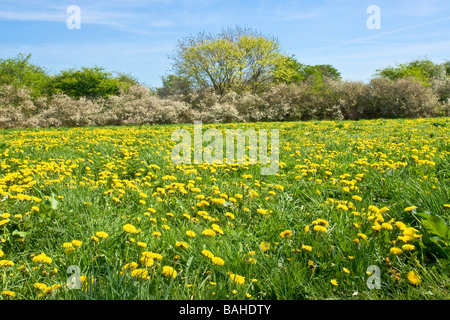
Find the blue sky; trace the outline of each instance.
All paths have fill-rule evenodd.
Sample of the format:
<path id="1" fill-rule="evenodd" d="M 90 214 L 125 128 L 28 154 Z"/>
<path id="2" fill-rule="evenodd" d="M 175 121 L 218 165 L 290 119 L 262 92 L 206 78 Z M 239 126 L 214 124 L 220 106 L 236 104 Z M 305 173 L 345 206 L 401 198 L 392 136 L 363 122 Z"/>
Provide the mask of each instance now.
<path id="1" fill-rule="evenodd" d="M 344 79 L 367 81 L 372 77 L 376 69 L 426 56 L 437 64 L 450 59 L 450 1 L 446 0 L 318 0 L 314 1 L 236 0 L 103 0 L 96 1 L 58 0 L 35 1 L 27 0 L 0 0 L 0 58 L 9 58 L 20 52 L 31 53 L 33 62 L 44 67 L 53 75 L 63 69 L 99 65 L 110 71 L 119 71 L 132 74 L 146 84 L 155 87 L 161 85 L 160 76 L 170 73 L 171 63 L 167 56 L 174 51 L 176 40 L 203 31 L 218 33 L 224 28 L 239 26 L 252 28 L 264 34 L 277 37 L 285 54 L 294 55 L 301 62 L 307 64 L 331 64 L 340 71 Z M 70 5 L 78 5 L 81 11 L 81 29 L 70 30 L 65 23 L 70 15 L 66 11 Z M 378 5 L 381 11 L 381 29 L 368 29 L 366 22 L 370 16 L 366 9 L 371 5 Z"/>

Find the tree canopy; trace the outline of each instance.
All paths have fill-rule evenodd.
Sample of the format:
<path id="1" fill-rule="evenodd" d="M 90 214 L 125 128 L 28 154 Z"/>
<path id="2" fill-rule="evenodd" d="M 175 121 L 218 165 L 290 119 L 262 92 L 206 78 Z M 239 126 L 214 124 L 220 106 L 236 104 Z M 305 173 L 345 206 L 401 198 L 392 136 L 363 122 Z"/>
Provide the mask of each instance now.
<path id="1" fill-rule="evenodd" d="M 108 72 L 102 67 L 95 66 L 90 68 L 86 67 L 82 67 L 80 70 L 72 69 L 64 70 L 52 78 L 52 93 L 62 92 L 76 99 L 83 97 L 94 99 L 92 98 L 107 97 L 113 95 L 118 95 L 120 92 L 120 88 L 126 88 L 136 83 L 138 81 L 126 74 L 119 74 L 118 77 L 114 77 L 112 73 Z"/>
<path id="2" fill-rule="evenodd" d="M 340 80 L 341 76 L 339 71 L 331 65 L 308 65 L 300 63 L 294 56 L 282 56 L 275 65 L 275 69 L 273 73 L 273 79 L 274 83 L 283 83 L 288 84 L 309 81 L 318 84 L 322 83 L 325 77 L 335 80 Z"/>
<path id="3" fill-rule="evenodd" d="M 377 69 L 376 76 L 383 77 L 393 80 L 404 78 L 412 78 L 417 81 L 418 81 L 427 86 L 430 85 L 430 80 L 442 78 L 449 75 L 448 69 L 449 67 L 448 62 L 441 64 L 435 64 L 430 60 L 426 58 L 420 59 L 420 58 L 409 62 L 386 67 L 382 69 Z"/>
<path id="4" fill-rule="evenodd" d="M 212 87 L 219 95 L 232 91 L 247 91 L 258 92 L 264 88 L 270 80 L 275 65 L 281 55 L 280 45 L 276 38 L 264 36 L 249 29 L 236 28 L 225 30 L 217 35 L 203 33 L 179 40 L 176 46 L 175 54 L 171 58 L 174 62 L 173 66 L 176 75 L 181 76 L 189 80 L 198 88 Z"/>
<path id="5" fill-rule="evenodd" d="M 36 65 L 31 62 L 31 54 L 27 54 L 19 53 L 14 57 L 6 59 L 0 59 L 0 85 L 11 85 L 17 88 L 28 87 L 31 91 L 31 97 L 37 98 L 46 92 L 49 84 L 50 78 L 42 67 Z"/>

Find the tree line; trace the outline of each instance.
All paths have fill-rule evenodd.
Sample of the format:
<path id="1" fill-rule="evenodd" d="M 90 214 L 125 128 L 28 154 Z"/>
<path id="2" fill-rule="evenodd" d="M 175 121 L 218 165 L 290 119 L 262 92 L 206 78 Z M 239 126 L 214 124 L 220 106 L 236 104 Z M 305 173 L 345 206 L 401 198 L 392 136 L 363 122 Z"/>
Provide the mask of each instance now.
<path id="1" fill-rule="evenodd" d="M 426 110 L 416 116 L 445 115 L 449 113 L 450 95 L 450 60 L 439 64 L 427 58 L 421 58 L 376 70 L 371 81 L 367 84 L 342 80 L 341 73 L 330 64 L 310 65 L 302 63 L 293 55 L 285 53 L 276 37 L 264 35 L 251 29 L 235 27 L 216 34 L 203 32 L 177 40 L 173 53 L 169 57 L 172 69 L 162 77 L 161 87 L 150 88 L 130 74 L 108 71 L 98 66 L 66 69 L 52 75 L 44 68 L 33 63 L 30 54 L 19 53 L 14 57 L 0 59 L 0 110 L 16 106 L 20 100 L 11 90 L 24 90 L 36 107 L 29 110 L 44 110 L 42 97 L 48 104 L 55 97 L 63 95 L 75 100 L 84 99 L 94 101 L 129 94 L 131 98 L 136 91 L 130 94 L 130 90 L 135 87 L 145 88 L 147 94 L 165 100 L 184 103 L 194 109 L 211 109 L 216 104 L 230 104 L 242 114 L 252 113 L 245 106 L 247 100 L 264 100 L 258 107 L 260 112 L 271 112 L 280 100 L 280 109 L 286 108 L 298 116 L 292 117 L 288 112 L 278 118 L 282 120 L 309 118 L 304 116 L 298 118 L 299 110 L 311 109 L 301 113 L 317 118 L 329 117 L 319 103 L 342 114 L 342 118 L 373 117 L 380 113 L 390 117 L 412 116 L 416 110 Z M 390 112 L 379 112 L 380 106 L 385 106 Z M 407 112 L 408 105 L 413 105 L 412 109 Z M 372 97 L 370 101 L 365 96 Z"/>

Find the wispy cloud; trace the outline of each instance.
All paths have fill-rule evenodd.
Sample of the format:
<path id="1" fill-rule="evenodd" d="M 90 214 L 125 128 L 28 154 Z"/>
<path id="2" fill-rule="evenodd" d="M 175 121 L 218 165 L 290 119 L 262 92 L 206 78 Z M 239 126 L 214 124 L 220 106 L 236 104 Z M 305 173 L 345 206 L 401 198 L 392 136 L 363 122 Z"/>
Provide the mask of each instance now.
<path id="1" fill-rule="evenodd" d="M 445 18 L 439 19 L 422 23 L 417 24 L 391 30 L 375 34 L 371 36 L 362 37 L 354 39 L 343 41 L 331 46 L 327 46 L 326 49 L 332 49 L 337 47 L 341 47 L 354 44 L 360 44 L 372 40 L 385 37 L 386 36 L 392 34 L 400 33 L 406 31 L 422 27 L 429 25 L 435 24 L 450 20 L 450 16 Z"/>
<path id="2" fill-rule="evenodd" d="M 433 15 L 443 11 L 444 9 L 448 8 L 449 4 L 448 5 L 448 0 L 409 0 L 406 6 L 404 4 L 402 11 L 406 14 L 412 16 L 420 17 Z"/>
<path id="3" fill-rule="evenodd" d="M 167 18 L 156 17 L 156 13 L 150 17 L 148 12 L 141 12 L 138 10 L 130 10 L 128 1 L 121 1 L 115 0 L 116 6 L 101 5 L 95 2 L 83 5 L 80 5 L 81 17 L 81 24 L 87 24 L 104 25 L 119 28 L 123 31 L 147 35 L 152 33 L 145 30 L 146 27 L 168 27 L 174 24 L 172 20 Z M 11 8 L 8 10 L 0 10 L 0 20 L 13 21 L 60 22 L 65 22 L 70 15 L 66 12 L 68 5 L 55 5 L 51 3 L 37 7 L 21 6 L 17 9 Z M 164 0 L 153 0 L 150 2 L 168 2 Z M 142 1 L 135 0 L 134 3 L 141 3 Z M 128 4 L 128 8 L 124 7 Z"/>
<path id="4" fill-rule="evenodd" d="M 0 19 L 6 20 L 29 21 L 40 21 L 59 22 L 67 20 L 67 15 L 63 13 L 36 12 L 26 12 L 4 11 L 0 11 Z"/>
<path id="5" fill-rule="evenodd" d="M 0 11 L 0 20 L 26 21 L 55 22 L 65 22 L 69 16 L 66 11 L 66 7 L 61 10 L 43 11 Z M 95 11 L 83 10 L 82 12 L 81 19 L 83 24 L 93 24 L 108 25 L 121 27 L 125 24 L 117 22 L 123 19 L 132 19 L 133 16 L 129 14 L 123 13 L 103 11 Z"/>

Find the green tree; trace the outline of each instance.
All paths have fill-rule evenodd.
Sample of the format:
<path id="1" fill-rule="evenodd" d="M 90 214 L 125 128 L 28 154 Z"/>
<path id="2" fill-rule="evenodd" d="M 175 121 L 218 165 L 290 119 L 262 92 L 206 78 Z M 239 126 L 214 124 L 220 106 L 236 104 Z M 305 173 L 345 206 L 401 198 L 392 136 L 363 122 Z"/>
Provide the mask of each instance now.
<path id="1" fill-rule="evenodd" d="M 450 61 L 447 61 L 445 62 L 441 65 L 442 67 L 445 72 L 446 77 L 450 77 Z"/>
<path id="2" fill-rule="evenodd" d="M 224 31 L 217 35 L 200 33 L 196 36 L 185 38 L 178 41 L 174 55 L 170 57 L 173 61 L 173 67 L 175 74 L 191 81 L 196 88 L 203 88 L 212 87 L 219 95 L 232 91 L 242 92 L 248 90 L 254 92 L 262 91 L 270 82 L 276 62 L 281 55 L 279 42 L 275 38 L 264 36 L 248 29 L 237 28 Z"/>
<path id="3" fill-rule="evenodd" d="M 322 84 L 325 78 L 330 78 L 334 80 L 340 80 L 341 76 L 338 70 L 330 65 L 315 65 L 313 66 L 300 63 L 294 56 L 281 56 L 276 64 L 276 66 L 273 75 L 273 79 L 274 83 L 282 83 L 289 84 L 309 81 L 317 85 Z"/>
<path id="4" fill-rule="evenodd" d="M 120 92 L 120 88 L 126 88 L 133 84 L 134 80 L 128 77 L 124 81 L 124 77 L 114 78 L 110 72 L 106 72 L 104 68 L 95 66 L 91 68 L 83 67 L 79 70 L 71 69 L 61 71 L 58 75 L 54 76 L 52 80 L 53 93 L 62 92 L 76 99 L 83 97 L 92 99 L 114 95 L 118 95 Z"/>
<path id="5" fill-rule="evenodd" d="M 321 76 L 322 77 L 330 78 L 331 79 L 336 81 L 341 80 L 341 73 L 335 68 L 331 65 L 327 64 L 323 65 L 317 65 L 313 66 L 319 73 Z"/>
<path id="6" fill-rule="evenodd" d="M 48 89 L 50 78 L 42 67 L 36 65 L 31 62 L 31 54 L 26 54 L 20 53 L 12 58 L 4 59 L 0 59 L 0 85 L 11 85 L 16 88 L 27 87 L 31 90 L 30 94 L 32 98 L 36 98 L 46 93 Z"/>
<path id="7" fill-rule="evenodd" d="M 395 66 L 389 66 L 383 69 L 377 69 L 376 76 L 387 78 L 392 80 L 408 78 L 412 78 L 417 81 L 427 86 L 431 85 L 430 84 L 431 80 L 441 78 L 445 76 L 445 72 L 444 65 L 434 64 L 431 60 L 424 58 L 426 59 L 418 59 L 408 62 L 409 63 L 398 64 Z"/>
<path id="8" fill-rule="evenodd" d="M 304 65 L 297 61 L 294 56 L 281 56 L 277 62 L 273 74 L 273 83 L 280 83 L 289 84 L 302 82 L 306 80 L 306 76 L 303 70 L 304 69 Z"/>
<path id="9" fill-rule="evenodd" d="M 131 74 L 129 74 L 122 72 L 116 72 L 116 74 L 115 79 L 119 82 L 126 87 L 134 86 L 139 85 L 141 84 L 139 80 Z"/>
<path id="10" fill-rule="evenodd" d="M 162 77 L 162 87 L 157 88 L 157 92 L 158 96 L 163 97 L 163 98 L 178 95 L 186 96 L 193 91 L 193 82 L 186 77 L 172 74 Z"/>

